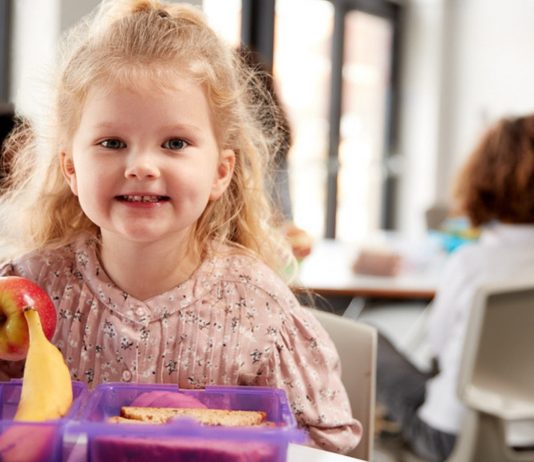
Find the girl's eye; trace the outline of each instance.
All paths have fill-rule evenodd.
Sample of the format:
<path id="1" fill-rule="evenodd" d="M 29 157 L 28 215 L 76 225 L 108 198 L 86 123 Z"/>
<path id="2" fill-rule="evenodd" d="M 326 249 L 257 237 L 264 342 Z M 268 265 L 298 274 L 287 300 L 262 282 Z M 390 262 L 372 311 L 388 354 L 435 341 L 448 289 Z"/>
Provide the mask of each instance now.
<path id="1" fill-rule="evenodd" d="M 118 149 L 122 149 L 126 147 L 126 144 L 122 141 L 118 139 L 107 139 L 105 140 L 104 140 L 99 143 L 102 147 L 115 150 Z"/>
<path id="2" fill-rule="evenodd" d="M 181 139 L 177 138 L 173 138 L 166 141 L 162 144 L 162 147 L 166 149 L 176 150 L 180 150 L 185 148 L 188 144 L 187 142 Z"/>

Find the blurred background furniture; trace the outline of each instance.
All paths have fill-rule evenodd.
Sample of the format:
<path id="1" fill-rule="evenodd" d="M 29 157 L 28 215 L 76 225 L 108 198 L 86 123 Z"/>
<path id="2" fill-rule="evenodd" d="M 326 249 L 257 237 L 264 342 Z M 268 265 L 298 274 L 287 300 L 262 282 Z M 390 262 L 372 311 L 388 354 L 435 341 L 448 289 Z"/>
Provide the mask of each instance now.
<path id="1" fill-rule="evenodd" d="M 380 237 L 369 241 L 369 246 L 380 245 L 386 246 L 400 254 L 404 260 L 398 273 L 394 276 L 373 276 L 357 274 L 352 271 L 352 267 L 358 252 L 358 246 L 331 239 L 325 239 L 315 242 L 311 254 L 302 261 L 299 276 L 296 286 L 306 289 L 325 297 L 360 297 L 402 299 L 415 299 L 430 300 L 434 295 L 446 256 L 432 241 L 423 239 L 416 242 L 404 240 L 395 233 L 381 233 Z"/>
<path id="2" fill-rule="evenodd" d="M 375 328 L 356 321 L 350 320 L 331 313 L 313 309 L 313 313 L 333 340 L 341 360 L 342 374 L 342 380 L 348 394 L 351 405 L 353 416 L 360 421 L 363 427 L 362 441 L 348 456 L 370 461 L 373 449 L 375 406 L 376 355 L 377 341 L 377 334 Z"/>
<path id="3" fill-rule="evenodd" d="M 300 462 L 304 461 L 309 462 L 365 462 L 365 461 L 319 449 L 307 446 L 290 443 L 288 449 L 287 462 Z"/>
<path id="4" fill-rule="evenodd" d="M 441 229 L 442 223 L 446 220 L 449 215 L 450 211 L 448 204 L 436 203 L 431 206 L 425 211 L 425 220 L 426 226 L 428 230 L 437 230 Z"/>
<path id="5" fill-rule="evenodd" d="M 454 451 L 448 462 L 497 462 L 534 461 L 534 340 L 532 329 L 534 325 L 534 281 L 512 282 L 505 285 L 482 287 L 477 294 L 468 327 L 469 333 L 466 337 L 458 386 L 458 392 L 468 411 Z M 530 419 L 530 448 L 517 451 L 510 443 L 512 428 L 526 424 Z"/>
<path id="6" fill-rule="evenodd" d="M 10 132 L 14 125 L 14 108 L 13 104 L 9 103 L 0 103 L 0 144 L 4 140 L 8 133 Z"/>
<path id="7" fill-rule="evenodd" d="M 2 151 L 2 146 L 5 139 L 14 126 L 14 108 L 12 104 L 6 103 L 0 103 L 0 154 Z M 0 185 L 4 177 L 7 169 L 7 165 L 4 165 L 3 155 L 0 159 Z"/>

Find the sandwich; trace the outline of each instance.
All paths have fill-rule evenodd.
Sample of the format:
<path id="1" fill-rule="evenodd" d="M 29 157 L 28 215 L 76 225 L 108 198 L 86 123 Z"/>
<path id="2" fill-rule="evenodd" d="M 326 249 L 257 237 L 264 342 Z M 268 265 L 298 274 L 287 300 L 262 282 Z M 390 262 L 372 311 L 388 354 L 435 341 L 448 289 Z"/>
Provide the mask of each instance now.
<path id="1" fill-rule="evenodd" d="M 262 411 L 253 411 L 231 410 L 199 408 L 170 408 L 148 407 L 124 406 L 121 409 L 120 416 L 113 416 L 107 420 L 111 423 L 142 423 L 163 424 L 173 419 L 180 417 L 185 417 L 193 419 L 203 425 L 214 426 L 236 427 L 243 426 L 256 426 L 269 424 L 266 420 L 267 414 Z"/>

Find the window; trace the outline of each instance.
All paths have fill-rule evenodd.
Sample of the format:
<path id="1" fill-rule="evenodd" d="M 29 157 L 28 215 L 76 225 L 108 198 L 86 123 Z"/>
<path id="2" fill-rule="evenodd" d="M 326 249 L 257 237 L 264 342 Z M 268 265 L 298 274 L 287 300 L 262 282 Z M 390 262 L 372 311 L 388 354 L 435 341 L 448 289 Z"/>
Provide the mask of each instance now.
<path id="1" fill-rule="evenodd" d="M 289 155 L 290 185 L 294 221 L 317 238 L 323 235 L 326 216 L 329 124 L 329 89 L 331 85 L 331 72 L 332 66 L 331 53 L 334 24 L 334 7 L 330 2 L 323 0 L 276 0 L 276 10 L 273 73 L 280 97 L 288 116 L 292 132 L 293 142 Z M 298 23 L 298 34 L 294 25 Z M 302 11 L 307 12 L 303 18 Z"/>
<path id="2" fill-rule="evenodd" d="M 345 15 L 345 43 L 343 57 L 341 98 L 341 112 L 339 138 L 337 191 L 336 236 L 343 240 L 362 238 L 382 227 L 382 205 L 385 200 L 383 186 L 383 171 L 387 123 L 387 98 L 389 90 L 389 77 L 391 72 L 392 26 L 389 20 L 363 12 L 352 10 Z"/>
<path id="3" fill-rule="evenodd" d="M 241 41 L 241 17 L 242 9 L 241 0 L 224 0 L 224 2 L 220 0 L 203 0 L 202 8 L 212 28 L 231 45 L 237 48 Z"/>
<path id="4" fill-rule="evenodd" d="M 352 242 L 382 228 L 389 229 L 394 227 L 396 172 L 392 170 L 396 140 L 397 57 L 398 53 L 400 7 L 396 2 L 383 0 L 262 0 L 263 9 L 254 11 L 254 0 L 234 0 L 222 8 L 217 0 L 204 0 L 204 7 L 209 19 L 218 30 L 225 29 L 224 36 L 238 37 L 239 24 L 234 17 L 242 12 L 241 27 L 254 30 L 252 44 L 273 66 L 273 73 L 280 98 L 289 117 L 293 134 L 293 145 L 289 155 L 290 179 L 294 221 L 316 237 L 333 237 Z M 266 30 L 265 24 L 274 24 L 274 30 Z M 266 5 L 272 4 L 272 13 Z"/>

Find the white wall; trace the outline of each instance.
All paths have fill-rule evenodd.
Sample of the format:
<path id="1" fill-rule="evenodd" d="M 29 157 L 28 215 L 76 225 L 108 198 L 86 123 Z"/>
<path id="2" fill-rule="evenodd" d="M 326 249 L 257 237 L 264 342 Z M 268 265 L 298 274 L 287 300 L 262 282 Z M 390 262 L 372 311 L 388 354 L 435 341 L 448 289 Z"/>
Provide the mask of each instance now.
<path id="1" fill-rule="evenodd" d="M 405 157 L 403 182 L 399 196 L 399 211 L 398 222 L 402 230 L 415 233 L 424 230 L 424 211 L 435 202 L 444 202 L 449 199 L 450 186 L 457 171 L 485 127 L 497 118 L 508 114 L 534 112 L 534 0 L 410 0 L 407 4 L 404 69 L 402 75 L 403 83 L 401 107 L 401 150 Z"/>
<path id="2" fill-rule="evenodd" d="M 41 99 L 45 97 L 47 78 L 55 61 L 58 41 L 61 33 L 77 22 L 81 17 L 93 10 L 101 2 L 98 0 L 14 0 L 13 23 L 12 59 L 10 79 L 11 83 L 10 93 L 10 99 L 14 102 L 17 109 L 31 116 L 34 112 L 39 111 Z M 189 3 L 201 6 L 203 0 L 190 0 Z"/>
<path id="3" fill-rule="evenodd" d="M 451 76 L 451 101 L 455 102 L 451 110 L 449 123 L 451 136 L 450 150 L 451 164 L 454 168 L 462 161 L 482 130 L 487 124 L 504 115 L 534 111 L 534 0 L 457 0 L 452 3 L 452 14 L 454 18 L 454 29 L 450 31 L 456 38 L 454 58 L 452 65 L 455 74 Z"/>
<path id="4" fill-rule="evenodd" d="M 60 25 L 61 31 L 65 31 L 79 21 L 80 18 L 89 13 L 101 2 L 98 0 L 61 0 Z"/>
<path id="5" fill-rule="evenodd" d="M 400 108 L 400 151 L 402 162 L 402 175 L 397 208 L 398 212 L 397 221 L 399 228 L 410 233 L 421 232 L 423 211 L 436 199 L 437 193 L 435 180 L 438 175 L 438 153 L 440 131 L 442 87 L 443 35 L 445 12 L 443 2 L 439 0 L 412 0 L 406 7 L 403 27 L 402 58 Z"/>
<path id="6" fill-rule="evenodd" d="M 60 29 L 60 0 L 17 0 L 13 5 L 13 35 L 11 57 L 12 55 L 10 82 L 11 99 L 19 109 L 31 112 L 36 102 L 37 88 L 41 88 L 46 81 L 44 77 L 55 57 L 55 51 Z"/>

